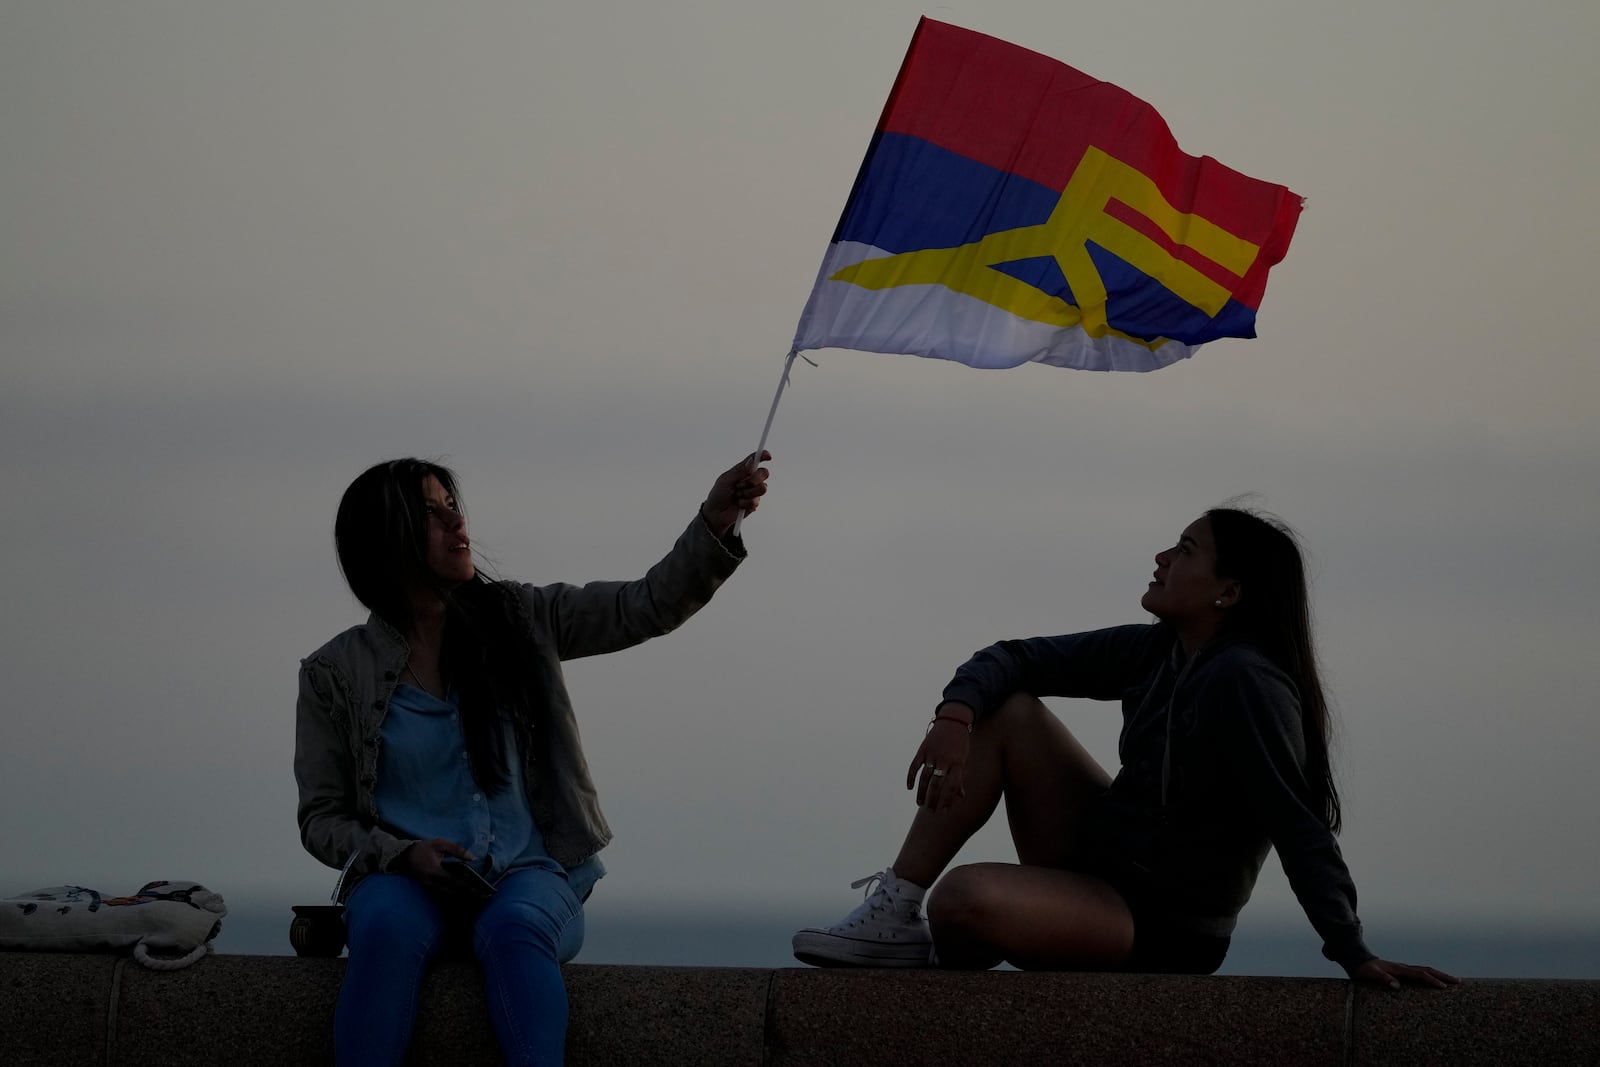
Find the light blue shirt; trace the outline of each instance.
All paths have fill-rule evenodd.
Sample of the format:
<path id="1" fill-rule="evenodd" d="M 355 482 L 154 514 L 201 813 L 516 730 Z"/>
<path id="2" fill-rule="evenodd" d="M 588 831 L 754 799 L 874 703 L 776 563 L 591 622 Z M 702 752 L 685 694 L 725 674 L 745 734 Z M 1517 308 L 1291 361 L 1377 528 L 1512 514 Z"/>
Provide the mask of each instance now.
<path id="1" fill-rule="evenodd" d="M 374 798 L 383 823 L 398 835 L 419 839 L 444 838 L 461 844 L 474 855 L 474 866 L 493 883 L 514 869 L 541 868 L 566 875 L 577 898 L 585 899 L 604 869 L 597 855 L 566 871 L 550 857 L 528 804 L 523 765 L 510 730 L 507 737 L 507 784 L 498 794 L 488 795 L 473 778 L 454 689 L 442 700 L 417 687 L 402 683 L 395 688 L 382 727 L 382 742 Z"/>

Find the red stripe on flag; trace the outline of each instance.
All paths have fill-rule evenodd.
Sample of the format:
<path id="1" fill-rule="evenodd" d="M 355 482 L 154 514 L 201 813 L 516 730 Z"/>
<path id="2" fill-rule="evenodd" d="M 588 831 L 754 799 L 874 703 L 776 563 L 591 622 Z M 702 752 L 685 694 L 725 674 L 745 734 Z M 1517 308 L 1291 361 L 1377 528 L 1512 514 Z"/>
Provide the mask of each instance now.
<path id="1" fill-rule="evenodd" d="M 1294 205 L 1287 218 L 1291 234 L 1300 199 L 1283 187 L 1248 177 L 1211 159 L 1184 154 L 1156 109 L 1122 89 L 1045 56 L 991 37 L 924 18 L 920 23 L 879 124 L 880 130 L 918 137 L 966 157 L 1058 190 L 1064 188 L 1087 147 L 1095 146 L 1150 177 L 1175 209 L 1201 216 L 1251 243 L 1263 244 L 1285 220 L 1285 197 Z M 1265 273 L 1251 270 L 1244 289 L 1264 289 Z M 1264 265 L 1276 263 L 1287 249 L 1289 235 L 1279 233 L 1277 255 Z"/>
<path id="2" fill-rule="evenodd" d="M 1190 248 L 1176 243 L 1148 217 L 1118 200 L 1113 199 L 1108 202 L 1105 211 L 1106 216 L 1116 219 L 1160 246 L 1167 254 L 1193 268 L 1231 293 L 1239 287 L 1241 278 L 1221 265 Z"/>

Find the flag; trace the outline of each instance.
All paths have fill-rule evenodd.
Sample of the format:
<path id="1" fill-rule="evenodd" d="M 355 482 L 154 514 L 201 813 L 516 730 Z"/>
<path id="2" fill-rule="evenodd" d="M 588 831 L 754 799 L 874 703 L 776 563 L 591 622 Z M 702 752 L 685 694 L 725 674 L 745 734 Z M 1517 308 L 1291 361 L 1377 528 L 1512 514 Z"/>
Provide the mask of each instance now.
<path id="1" fill-rule="evenodd" d="M 1154 108 L 1125 91 L 1047 57 L 994 38 L 924 18 L 918 26 L 798 326 L 795 350 L 835 347 L 943 358 L 982 368 L 1012 367 L 1031 362 L 1094 370 L 1152 370 L 1189 356 L 1203 343 L 1221 337 L 1252 337 L 1269 270 L 1287 251 L 1303 201 L 1288 189 L 1245 176 L 1210 158 L 1185 155 Z"/>

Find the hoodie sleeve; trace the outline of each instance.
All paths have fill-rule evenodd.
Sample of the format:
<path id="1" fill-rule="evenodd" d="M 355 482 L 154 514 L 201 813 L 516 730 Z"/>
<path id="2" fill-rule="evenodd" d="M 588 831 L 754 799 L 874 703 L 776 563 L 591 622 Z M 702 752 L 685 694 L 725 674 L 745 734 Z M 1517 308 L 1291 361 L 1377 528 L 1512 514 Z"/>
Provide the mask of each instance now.
<path id="1" fill-rule="evenodd" d="M 1055 696 L 1111 700 L 1120 699 L 1128 689 L 1144 680 L 1170 645 L 1170 635 L 1160 627 L 1151 625 L 1130 625 L 1067 635 L 1003 641 L 978 651 L 959 668 L 943 692 L 943 700 L 968 704 L 981 719 L 1012 694 L 1021 691 L 1040 697 Z"/>
<path id="2" fill-rule="evenodd" d="M 1357 892 L 1334 834 L 1306 799 L 1313 795 L 1306 774 L 1306 751 L 1298 696 L 1289 678 L 1266 662 L 1253 658 L 1249 661 L 1230 661 L 1208 685 L 1207 703 L 1226 710 L 1223 748 L 1230 772 L 1252 814 L 1263 824 L 1299 903 L 1323 942 L 1323 956 L 1350 970 L 1375 956 L 1364 943 L 1361 924 L 1356 914 Z"/>

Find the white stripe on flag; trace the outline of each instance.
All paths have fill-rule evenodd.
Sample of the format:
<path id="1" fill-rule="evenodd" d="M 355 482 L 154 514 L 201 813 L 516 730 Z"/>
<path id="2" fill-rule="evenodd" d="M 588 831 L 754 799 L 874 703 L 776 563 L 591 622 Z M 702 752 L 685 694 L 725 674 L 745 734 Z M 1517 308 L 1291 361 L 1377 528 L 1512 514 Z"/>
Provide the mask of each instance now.
<path id="1" fill-rule="evenodd" d="M 1065 368 L 1110 371 L 1152 371 L 1191 356 L 1198 348 L 1169 340 L 1155 349 L 1116 336 L 1091 337 L 1079 326 L 1061 327 L 1024 319 L 980 300 L 937 285 L 914 285 L 878 290 L 826 279 L 845 266 L 889 253 L 858 243 L 842 242 L 829 247 L 816 284 L 802 314 L 793 346 L 798 351 L 835 347 L 945 359 L 984 369 L 1007 369 L 1032 361 Z"/>

